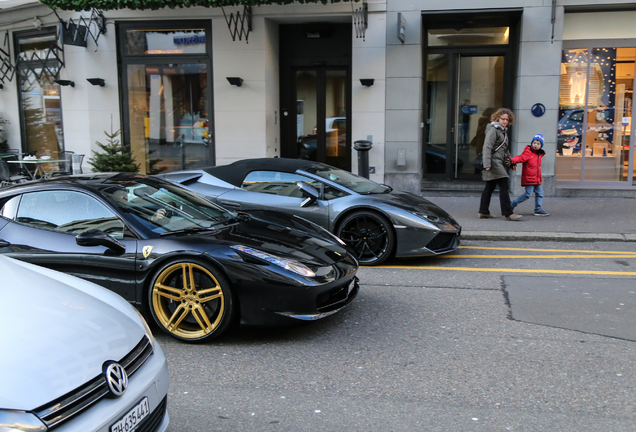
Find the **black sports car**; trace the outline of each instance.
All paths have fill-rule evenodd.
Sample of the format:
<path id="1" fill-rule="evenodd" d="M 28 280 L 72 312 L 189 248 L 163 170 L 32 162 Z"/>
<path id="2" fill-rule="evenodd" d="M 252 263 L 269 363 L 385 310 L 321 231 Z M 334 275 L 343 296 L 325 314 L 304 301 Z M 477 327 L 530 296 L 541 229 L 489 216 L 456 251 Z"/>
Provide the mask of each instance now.
<path id="1" fill-rule="evenodd" d="M 301 218 L 275 212 L 235 213 L 226 210 L 177 185 L 155 178 L 137 174 L 110 173 L 71 176 L 20 184 L 0 190 L 0 253 L 87 279 L 115 291 L 144 311 L 166 332 L 178 339 L 191 342 L 207 340 L 218 336 L 239 318 L 244 324 L 277 324 L 297 320 L 315 320 L 333 314 L 351 302 L 358 292 L 357 262 L 339 239 L 320 227 Z M 28 286 L 23 294 L 28 298 Z"/>
<path id="2" fill-rule="evenodd" d="M 454 251 L 459 245 L 461 226 L 444 210 L 424 198 L 407 192 L 399 191 L 341 169 L 321 163 L 296 159 L 272 158 L 262 158 L 237 161 L 229 165 L 161 174 L 161 178 L 180 184 L 200 194 L 225 207 L 249 212 L 265 209 L 276 210 L 303 217 L 329 230 L 347 243 L 362 265 L 379 265 L 391 256 L 400 257 L 412 257 L 437 255 Z"/>

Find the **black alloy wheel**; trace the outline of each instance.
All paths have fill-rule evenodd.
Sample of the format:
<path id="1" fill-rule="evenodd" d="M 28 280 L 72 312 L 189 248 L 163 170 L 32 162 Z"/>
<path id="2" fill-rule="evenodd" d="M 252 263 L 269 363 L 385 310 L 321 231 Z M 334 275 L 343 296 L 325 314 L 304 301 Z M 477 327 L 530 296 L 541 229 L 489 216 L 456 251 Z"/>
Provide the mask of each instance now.
<path id="1" fill-rule="evenodd" d="M 383 216 L 377 213 L 363 210 L 354 212 L 346 216 L 343 221 L 339 224 L 336 234 L 339 237 L 349 246 L 361 265 L 371 266 L 380 264 L 390 257 L 393 252 L 395 241 L 395 234 L 389 221 Z"/>
<path id="2" fill-rule="evenodd" d="M 177 339 L 187 342 L 201 342 L 213 339 L 222 334 L 231 324 L 234 311 L 234 303 L 230 285 L 220 272 L 207 263 L 192 259 L 169 262 L 158 271 L 153 279 L 148 293 L 150 309 L 153 319 L 163 331 Z"/>

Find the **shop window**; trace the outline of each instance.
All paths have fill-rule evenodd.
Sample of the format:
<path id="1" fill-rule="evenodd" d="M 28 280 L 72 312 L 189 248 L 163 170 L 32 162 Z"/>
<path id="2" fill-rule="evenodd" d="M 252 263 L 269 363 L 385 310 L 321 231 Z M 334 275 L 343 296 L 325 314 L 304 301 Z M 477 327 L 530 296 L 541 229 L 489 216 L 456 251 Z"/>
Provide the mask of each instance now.
<path id="1" fill-rule="evenodd" d="M 20 96 L 19 104 L 24 138 L 24 151 L 39 156 L 50 156 L 56 159 L 64 149 L 60 87 L 55 81 L 59 75 L 59 71 L 63 64 L 60 57 L 60 50 L 55 29 L 43 29 L 42 31 L 18 33 L 16 38 L 17 56 L 16 66 Z"/>
<path id="2" fill-rule="evenodd" d="M 556 175 L 558 180 L 571 181 L 631 181 L 629 165 L 629 147 L 631 130 L 632 104 L 636 48 L 583 48 L 564 50 L 562 56 L 559 101 L 559 120 L 558 125 Z"/>
<path id="3" fill-rule="evenodd" d="M 120 57 L 123 63 L 124 129 L 124 138 L 137 162 L 141 164 L 140 172 L 152 174 L 214 165 L 214 151 L 213 126 L 210 115 L 211 99 L 211 48 L 209 23 L 189 21 L 169 24 L 158 22 L 128 23 L 120 25 L 120 40 L 125 41 L 120 47 Z"/>

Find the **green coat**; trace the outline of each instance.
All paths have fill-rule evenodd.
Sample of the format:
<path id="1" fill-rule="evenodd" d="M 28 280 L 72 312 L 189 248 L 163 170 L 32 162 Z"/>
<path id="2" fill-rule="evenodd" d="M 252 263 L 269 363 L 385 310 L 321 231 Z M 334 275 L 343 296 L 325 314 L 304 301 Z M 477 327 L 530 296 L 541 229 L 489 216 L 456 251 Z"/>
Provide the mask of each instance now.
<path id="1" fill-rule="evenodd" d="M 505 163 L 506 159 L 511 157 L 509 149 L 509 138 L 505 139 L 507 135 L 507 129 L 497 122 L 491 122 L 486 126 L 484 147 L 483 148 L 483 161 L 482 180 L 489 181 L 509 177 L 507 167 Z M 491 168 L 487 172 L 486 168 Z M 505 140 L 505 144 L 501 145 Z"/>

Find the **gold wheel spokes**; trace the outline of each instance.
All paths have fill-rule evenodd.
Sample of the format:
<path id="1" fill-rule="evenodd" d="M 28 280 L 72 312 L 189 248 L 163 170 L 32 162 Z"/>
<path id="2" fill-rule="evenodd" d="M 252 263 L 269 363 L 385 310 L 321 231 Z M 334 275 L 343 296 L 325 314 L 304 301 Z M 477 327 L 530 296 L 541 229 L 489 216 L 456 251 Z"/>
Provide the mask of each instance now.
<path id="1" fill-rule="evenodd" d="M 199 339 L 213 332 L 219 325 L 224 317 L 225 307 L 225 294 L 222 287 L 212 273 L 204 267 L 195 263 L 186 262 L 174 264 L 162 271 L 157 278 L 152 289 L 152 307 L 159 324 L 175 336 L 185 339 Z"/>
<path id="2" fill-rule="evenodd" d="M 180 304 L 176 309 L 168 321 L 165 325 L 166 328 L 172 332 L 176 327 L 177 329 L 179 325 L 188 314 L 187 306 Z"/>
<path id="3" fill-rule="evenodd" d="M 196 320 L 199 324 L 202 330 L 208 333 L 213 329 L 213 325 L 210 321 L 203 308 L 201 305 L 196 305 L 192 310 L 192 314 Z"/>
<path id="4" fill-rule="evenodd" d="M 175 301 L 179 301 L 183 299 L 184 295 L 184 290 L 179 288 L 175 288 L 164 284 L 157 283 L 154 288 L 154 292 L 158 295 Z"/>
<path id="5" fill-rule="evenodd" d="M 197 291 L 197 296 L 199 300 L 203 303 L 219 298 L 223 296 L 222 289 L 219 287 L 213 287 L 215 288 L 210 288 L 202 290 Z"/>

